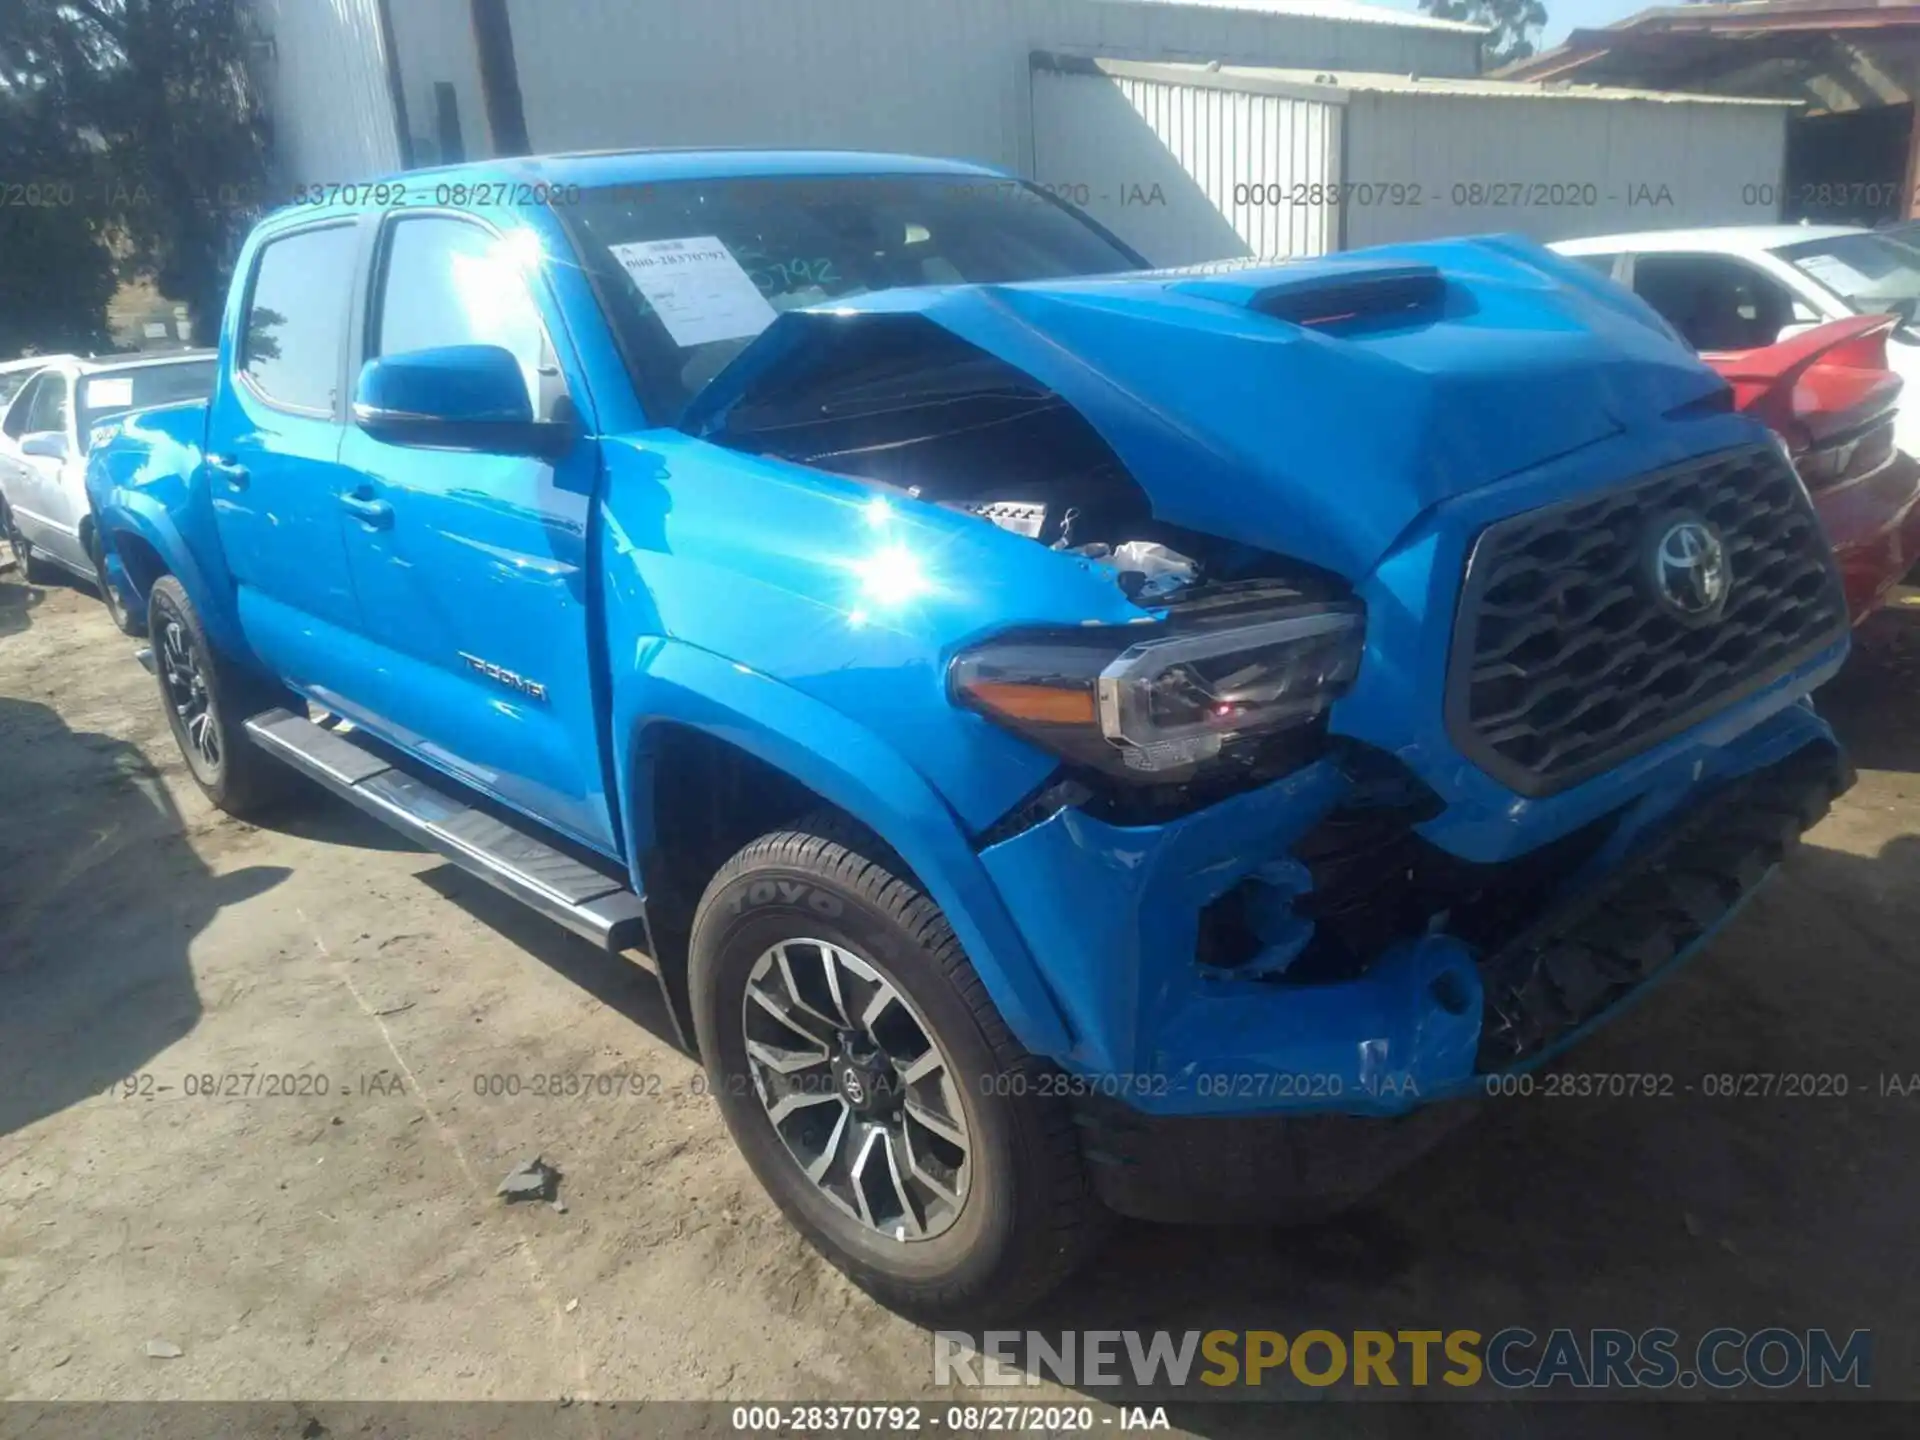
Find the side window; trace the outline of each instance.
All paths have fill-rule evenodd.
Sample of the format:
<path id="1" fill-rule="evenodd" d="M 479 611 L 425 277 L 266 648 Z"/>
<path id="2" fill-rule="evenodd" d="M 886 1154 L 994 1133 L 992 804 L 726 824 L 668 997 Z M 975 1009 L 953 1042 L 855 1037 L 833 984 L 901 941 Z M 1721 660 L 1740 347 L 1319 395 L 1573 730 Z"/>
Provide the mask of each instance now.
<path id="1" fill-rule="evenodd" d="M 369 356 L 394 355 L 422 349 L 487 343 L 507 349 L 518 360 L 535 414 L 540 413 L 540 372 L 546 360 L 544 332 L 536 305 L 511 250 L 498 236 L 476 224 L 438 216 L 425 216 L 391 222 Z"/>
<path id="2" fill-rule="evenodd" d="M 49 374 L 41 377 L 28 409 L 23 433 L 30 434 L 45 432 L 66 433 L 70 384 L 65 374 Z"/>
<path id="3" fill-rule="evenodd" d="M 1744 262 L 1724 256 L 1640 254 L 1634 261 L 1634 288 L 1639 295 L 1663 315 L 1699 351 L 1743 350 L 1771 345 L 1778 340 L 1781 329 L 1794 319 L 1793 297 L 1786 288 Z"/>
<path id="4" fill-rule="evenodd" d="M 258 256 L 238 365 L 258 393 L 275 405 L 331 415 L 335 410 L 348 307 L 345 298 L 352 289 L 358 236 L 352 225 L 300 232 L 265 244 Z"/>
<path id="5" fill-rule="evenodd" d="M 1618 258 L 1617 254 L 1605 253 L 1603 254 L 1580 254 L 1567 257 L 1607 278 L 1611 278 Z"/>
<path id="6" fill-rule="evenodd" d="M 35 404 L 36 399 L 48 377 L 36 375 L 29 380 L 7 411 L 0 429 L 11 439 L 18 440 L 28 432 L 28 418 Z"/>

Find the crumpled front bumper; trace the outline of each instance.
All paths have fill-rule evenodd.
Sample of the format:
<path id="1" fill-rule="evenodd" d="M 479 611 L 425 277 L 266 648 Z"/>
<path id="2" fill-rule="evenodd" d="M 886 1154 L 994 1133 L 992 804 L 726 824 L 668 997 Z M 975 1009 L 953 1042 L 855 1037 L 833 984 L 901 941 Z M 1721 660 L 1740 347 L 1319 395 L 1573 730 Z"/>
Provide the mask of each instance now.
<path id="1" fill-rule="evenodd" d="M 1779 710 L 1727 745 L 1677 754 L 1648 791 L 1622 797 L 1607 840 L 1561 886 L 1522 933 L 1480 951 L 1440 929 L 1391 944 L 1356 978 L 1310 983 L 1202 966 L 1196 955 L 1201 911 L 1240 881 L 1286 867 L 1291 849 L 1348 794 L 1352 783 L 1332 760 L 1320 761 L 1278 783 L 1160 826 L 1120 827 L 1070 809 L 982 852 L 982 860 L 1044 972 L 1076 1039 L 1062 1063 L 1070 1093 L 1145 1116 L 1289 1115 L 1317 1111 L 1388 1116 L 1474 1090 L 1482 1073 L 1544 1060 L 1712 935 L 1850 779 L 1830 731 L 1805 703 Z"/>
<path id="2" fill-rule="evenodd" d="M 1151 1220 L 1261 1221 L 1321 1212 L 1357 1198 L 1426 1151 L 1470 1114 L 1489 1074 L 1541 1064 L 1617 1011 L 1704 944 L 1740 907 L 1853 777 L 1843 756 L 1809 706 L 1797 705 L 1766 722 L 1673 822 L 1622 837 L 1617 854 L 1603 849 L 1552 904 L 1503 944 L 1481 953 L 1442 933 L 1396 945 L 1356 980 L 1314 985 L 1202 975 L 1193 960 L 1197 908 L 1290 841 L 1335 781 L 1321 769 L 1146 835 L 1066 813 L 986 853 L 987 862 L 1057 984 L 1077 987 L 1068 1004 L 1098 1065 L 1066 1078 L 1094 1187 L 1112 1209 Z"/>

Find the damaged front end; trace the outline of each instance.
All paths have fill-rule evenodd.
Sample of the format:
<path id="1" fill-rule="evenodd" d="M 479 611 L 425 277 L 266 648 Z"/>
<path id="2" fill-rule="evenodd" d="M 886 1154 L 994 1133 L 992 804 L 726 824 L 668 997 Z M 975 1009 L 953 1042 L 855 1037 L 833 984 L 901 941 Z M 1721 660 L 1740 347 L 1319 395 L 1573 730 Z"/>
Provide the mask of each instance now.
<path id="1" fill-rule="evenodd" d="M 1850 780 L 1837 745 L 1804 698 L 1845 656 L 1847 621 L 1840 581 L 1799 477 L 1758 425 L 1733 413 L 1726 387 L 1631 301 L 1532 246 L 1485 240 L 1278 269 L 878 295 L 840 311 L 784 316 L 697 400 L 686 428 L 727 448 L 831 473 L 980 522 L 1112 575 L 1134 618 L 1021 620 L 955 637 L 941 656 L 947 699 L 962 715 L 1055 761 L 1044 781 L 970 837 L 1073 1037 L 1059 1054 L 1102 1195 L 1128 1213 L 1178 1219 L 1196 1192 L 1212 1218 L 1272 1213 L 1276 1197 L 1350 1193 L 1419 1151 L 1491 1074 L 1543 1063 L 1713 935 Z"/>

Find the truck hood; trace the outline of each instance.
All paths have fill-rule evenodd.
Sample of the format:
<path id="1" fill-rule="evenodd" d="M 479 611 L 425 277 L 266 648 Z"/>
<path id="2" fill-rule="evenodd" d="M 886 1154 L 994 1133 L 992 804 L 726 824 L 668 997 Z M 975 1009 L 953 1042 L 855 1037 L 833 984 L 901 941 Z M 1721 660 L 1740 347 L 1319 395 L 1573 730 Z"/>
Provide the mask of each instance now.
<path id="1" fill-rule="evenodd" d="M 1727 388 L 1648 306 L 1582 267 L 1519 237 L 1499 236 L 1371 249 L 1319 261 L 1214 266 L 1067 281 L 895 289 L 780 316 L 697 395 L 680 423 L 690 434 L 715 435 L 740 399 L 807 384 L 873 326 L 934 325 L 1030 376 L 1078 410 L 1122 460 L 1162 521 L 1309 560 L 1353 579 L 1371 569 L 1411 521 L 1431 505 L 1669 415 Z"/>

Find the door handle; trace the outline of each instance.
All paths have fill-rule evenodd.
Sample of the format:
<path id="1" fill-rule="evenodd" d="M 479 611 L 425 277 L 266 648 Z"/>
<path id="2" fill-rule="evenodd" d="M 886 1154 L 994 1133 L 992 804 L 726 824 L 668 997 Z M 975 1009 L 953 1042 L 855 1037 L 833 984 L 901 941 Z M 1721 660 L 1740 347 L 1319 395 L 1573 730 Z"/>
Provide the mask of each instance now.
<path id="1" fill-rule="evenodd" d="M 245 467 L 222 455 L 209 455 L 204 458 L 207 467 L 227 481 L 229 485 L 236 489 L 246 489 L 250 481 L 250 474 Z"/>
<path id="2" fill-rule="evenodd" d="M 371 529 L 390 529 L 393 521 L 393 509 L 389 502 L 350 492 L 339 495 L 341 506 Z"/>

